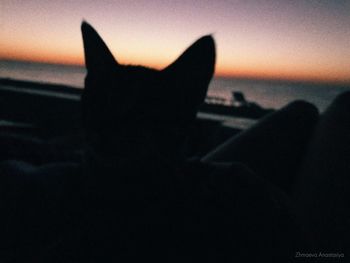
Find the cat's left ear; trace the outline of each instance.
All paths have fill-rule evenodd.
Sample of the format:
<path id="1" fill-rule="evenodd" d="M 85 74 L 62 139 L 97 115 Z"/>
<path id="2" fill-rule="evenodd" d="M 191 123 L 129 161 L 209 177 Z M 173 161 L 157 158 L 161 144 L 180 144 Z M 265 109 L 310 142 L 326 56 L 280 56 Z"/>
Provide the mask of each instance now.
<path id="1" fill-rule="evenodd" d="M 199 39 L 181 54 L 180 57 L 162 71 L 170 78 L 179 84 L 179 88 L 185 87 L 189 87 L 188 90 L 181 92 L 191 97 L 186 98 L 192 101 L 196 99 L 197 103 L 202 103 L 205 97 L 209 83 L 214 74 L 216 54 L 215 49 L 215 43 L 213 37 L 208 35 Z"/>
<path id="2" fill-rule="evenodd" d="M 82 33 L 84 46 L 85 61 L 86 67 L 88 71 L 98 71 L 110 68 L 112 66 L 118 65 L 117 61 L 114 58 L 110 50 L 96 31 L 91 25 L 84 21 L 81 26 Z"/>

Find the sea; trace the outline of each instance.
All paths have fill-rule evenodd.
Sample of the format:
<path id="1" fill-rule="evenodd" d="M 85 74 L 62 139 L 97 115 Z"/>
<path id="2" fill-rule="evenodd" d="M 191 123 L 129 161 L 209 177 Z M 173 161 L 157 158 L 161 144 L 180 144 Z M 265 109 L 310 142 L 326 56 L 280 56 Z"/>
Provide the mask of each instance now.
<path id="1" fill-rule="evenodd" d="M 232 92 L 239 92 L 243 93 L 247 101 L 254 102 L 265 108 L 271 108 L 278 109 L 295 100 L 304 100 L 312 103 L 318 107 L 321 112 L 326 109 L 337 95 L 347 90 L 350 90 L 350 86 L 308 83 L 301 83 L 286 81 L 273 81 L 249 79 L 221 78 L 215 77 L 210 84 L 207 96 L 218 98 L 224 104 L 230 104 L 232 99 Z M 86 71 L 84 67 L 29 62 L 0 60 L 0 78 L 8 78 L 41 82 L 46 83 L 62 84 L 71 86 L 75 88 L 83 88 Z M 168 91 L 170 96 L 175 91 Z"/>

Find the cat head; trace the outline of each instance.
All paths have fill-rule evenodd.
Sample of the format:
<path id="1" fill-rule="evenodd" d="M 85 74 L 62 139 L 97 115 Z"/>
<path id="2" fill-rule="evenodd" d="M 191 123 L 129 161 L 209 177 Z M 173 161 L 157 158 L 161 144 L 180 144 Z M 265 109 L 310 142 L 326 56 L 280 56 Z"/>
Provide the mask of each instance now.
<path id="1" fill-rule="evenodd" d="M 122 65 L 115 59 L 105 43 L 95 30 L 88 23 L 83 22 L 81 27 L 82 31 L 85 55 L 85 61 L 87 72 L 82 100 L 83 110 L 83 122 L 88 135 L 94 137 L 98 144 L 107 143 L 102 148 L 123 148 L 120 144 L 127 144 L 127 148 L 143 147 L 141 142 L 146 141 L 150 142 L 158 151 L 162 152 L 160 145 L 166 145 L 164 151 L 170 151 L 182 144 L 186 135 L 186 131 L 195 118 L 199 106 L 204 101 L 209 83 L 214 73 L 215 59 L 215 44 L 212 36 L 204 36 L 191 45 L 181 56 L 168 66 L 161 70 L 157 70 L 139 66 Z M 130 147 L 133 141 L 135 147 Z"/>

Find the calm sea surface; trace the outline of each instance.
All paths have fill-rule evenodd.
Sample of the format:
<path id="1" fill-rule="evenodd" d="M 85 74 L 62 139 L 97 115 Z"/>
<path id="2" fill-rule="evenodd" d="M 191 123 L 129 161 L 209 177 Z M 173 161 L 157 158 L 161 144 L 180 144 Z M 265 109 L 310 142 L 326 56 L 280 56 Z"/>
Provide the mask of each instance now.
<path id="1" fill-rule="evenodd" d="M 336 86 L 309 84 L 300 84 L 285 82 L 275 82 L 251 80 L 232 79 L 214 78 L 209 87 L 208 95 L 215 96 L 225 99 L 229 103 L 232 91 L 239 91 L 243 92 L 247 100 L 256 102 L 262 106 L 272 108 L 279 108 L 296 99 L 302 99 L 313 103 L 322 111 L 329 105 L 336 95 L 346 90 L 350 90 L 350 86 Z M 0 77 L 6 77 L 16 79 L 37 81 L 49 83 L 55 83 L 69 85 L 78 88 L 82 88 L 84 84 L 84 79 L 86 72 L 83 67 L 75 66 L 54 65 L 48 64 L 11 61 L 0 61 Z M 168 95 L 172 94 L 171 90 Z"/>

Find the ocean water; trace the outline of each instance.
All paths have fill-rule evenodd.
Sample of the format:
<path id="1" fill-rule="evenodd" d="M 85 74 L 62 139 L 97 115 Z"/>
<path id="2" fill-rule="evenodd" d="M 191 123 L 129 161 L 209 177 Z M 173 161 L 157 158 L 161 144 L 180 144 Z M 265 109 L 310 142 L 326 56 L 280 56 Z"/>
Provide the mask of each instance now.
<path id="1" fill-rule="evenodd" d="M 295 83 L 279 81 L 268 81 L 243 79 L 214 78 L 209 86 L 208 95 L 218 97 L 223 99 L 225 104 L 229 104 L 231 100 L 231 95 L 233 91 L 239 91 L 243 93 L 248 101 L 252 101 L 264 107 L 273 108 L 278 109 L 292 101 L 297 100 L 306 100 L 316 105 L 320 111 L 324 110 L 339 93 L 350 90 L 350 86 L 336 86 L 317 84 Z M 84 67 L 76 66 L 57 65 L 49 64 L 0 60 L 0 78 L 4 77 L 16 79 L 36 81 L 47 83 L 53 83 L 69 85 L 78 88 L 83 88 L 86 71 Z"/>

